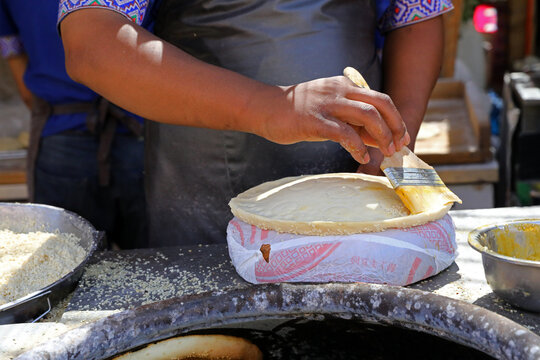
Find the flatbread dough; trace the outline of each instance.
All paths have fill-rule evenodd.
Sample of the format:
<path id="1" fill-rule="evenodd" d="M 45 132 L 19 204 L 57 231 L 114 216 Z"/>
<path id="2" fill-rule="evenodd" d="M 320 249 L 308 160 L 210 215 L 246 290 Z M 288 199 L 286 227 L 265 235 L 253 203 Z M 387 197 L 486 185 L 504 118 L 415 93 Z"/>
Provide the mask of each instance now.
<path id="1" fill-rule="evenodd" d="M 263 360 L 262 353 L 257 346 L 245 339 L 237 337 L 224 335 L 189 335 L 170 339 L 162 341 L 149 345 L 143 349 L 131 352 L 125 354 L 114 358 L 114 360 L 164 360 L 175 359 L 179 360 L 183 359 L 190 360 L 195 359 L 218 360 Z"/>
<path id="2" fill-rule="evenodd" d="M 243 221 L 263 229 L 289 233 L 309 235 L 344 235 L 357 233 L 382 231 L 389 228 L 401 228 L 415 226 L 442 218 L 448 211 L 452 205 L 439 206 L 419 214 L 411 215 L 393 189 L 386 177 L 352 173 L 327 174 L 290 177 L 261 184 L 246 191 L 231 200 L 229 205 L 234 215 Z"/>

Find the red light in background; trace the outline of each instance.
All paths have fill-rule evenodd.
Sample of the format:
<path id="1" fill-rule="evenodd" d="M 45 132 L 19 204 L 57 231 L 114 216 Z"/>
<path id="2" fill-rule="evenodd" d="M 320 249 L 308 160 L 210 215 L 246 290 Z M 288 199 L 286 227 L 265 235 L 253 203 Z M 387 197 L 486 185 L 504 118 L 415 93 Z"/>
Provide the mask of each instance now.
<path id="1" fill-rule="evenodd" d="M 497 21 L 497 10 L 494 6 L 486 5 L 479 5 L 475 7 L 473 18 L 473 23 L 476 30 L 481 33 L 494 33 L 498 30 Z"/>

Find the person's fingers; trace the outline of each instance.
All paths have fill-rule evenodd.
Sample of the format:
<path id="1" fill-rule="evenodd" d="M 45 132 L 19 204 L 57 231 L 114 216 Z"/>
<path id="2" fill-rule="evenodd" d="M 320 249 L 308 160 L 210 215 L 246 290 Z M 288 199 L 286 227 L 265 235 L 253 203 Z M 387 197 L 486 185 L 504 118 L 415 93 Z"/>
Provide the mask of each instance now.
<path id="1" fill-rule="evenodd" d="M 378 147 L 377 141 L 371 136 L 363 126 L 352 126 L 355 130 L 360 136 L 366 146 L 370 147 Z"/>
<path id="2" fill-rule="evenodd" d="M 370 135 L 364 127 L 360 126 L 352 126 L 355 130 L 360 136 L 365 144 L 369 147 L 378 147 L 377 144 L 376 140 Z M 405 140 L 408 145 L 410 142 L 410 137 L 408 133 L 406 133 L 405 136 Z M 398 149 L 396 150 L 400 150 L 402 149 Z"/>
<path id="3" fill-rule="evenodd" d="M 388 125 L 382 117 L 377 108 L 370 104 L 343 98 L 338 100 L 329 107 L 330 114 L 336 118 L 355 126 L 359 126 L 365 129 L 370 136 L 377 144 L 369 144 L 373 146 L 378 146 L 385 155 L 390 156 L 397 150 L 394 144 L 394 137 L 392 132 Z"/>
<path id="4" fill-rule="evenodd" d="M 365 164 L 360 164 L 358 168 L 357 167 L 357 172 L 366 174 L 380 176 L 385 176 L 380 168 L 380 165 L 384 158 L 384 156 L 380 150 L 376 148 L 370 147 L 369 146 L 368 150 L 370 157 L 370 161 Z"/>
<path id="5" fill-rule="evenodd" d="M 336 119 L 320 118 L 312 133 L 314 133 L 310 140 L 329 140 L 340 143 L 353 157 L 357 161 L 362 164 L 368 163 L 370 159 L 367 147 L 353 128 L 349 125 Z"/>
<path id="6" fill-rule="evenodd" d="M 398 150 L 407 145 L 410 141 L 410 137 L 407 132 L 406 127 L 400 114 L 390 97 L 386 94 L 371 90 L 353 86 L 347 94 L 347 98 L 356 101 L 368 103 L 374 106 L 385 121 L 392 133 L 395 146 Z"/>

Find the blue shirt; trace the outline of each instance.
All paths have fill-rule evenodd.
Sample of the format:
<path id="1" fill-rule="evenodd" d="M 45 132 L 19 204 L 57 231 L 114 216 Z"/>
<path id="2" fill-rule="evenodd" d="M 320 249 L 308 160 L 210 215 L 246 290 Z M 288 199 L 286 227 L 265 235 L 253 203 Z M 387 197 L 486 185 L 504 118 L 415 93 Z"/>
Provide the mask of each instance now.
<path id="1" fill-rule="evenodd" d="M 44 0 L 0 0 L 0 38 L 13 40 L 14 36 L 18 37 L 29 59 L 28 67 L 24 75 L 24 82 L 32 93 L 52 104 L 61 104 L 77 102 L 90 102 L 97 99 L 98 95 L 87 87 L 73 81 L 66 72 L 63 46 L 57 30 L 58 1 Z M 42 134 L 46 136 L 69 130 L 80 130 L 86 128 L 86 113 L 76 113 L 78 114 L 54 115 L 48 119 Z"/>
<path id="2" fill-rule="evenodd" d="M 382 0 L 382 4 L 377 4 L 378 12 L 380 16 L 379 25 L 381 32 L 385 32 L 432 18 L 440 15 L 453 9 L 452 0 Z M 72 12 L 84 8 L 103 8 L 120 13 L 139 25 L 149 29 L 154 17 L 154 13 L 162 0 L 60 0 L 58 15 L 59 23 L 67 15 Z"/>

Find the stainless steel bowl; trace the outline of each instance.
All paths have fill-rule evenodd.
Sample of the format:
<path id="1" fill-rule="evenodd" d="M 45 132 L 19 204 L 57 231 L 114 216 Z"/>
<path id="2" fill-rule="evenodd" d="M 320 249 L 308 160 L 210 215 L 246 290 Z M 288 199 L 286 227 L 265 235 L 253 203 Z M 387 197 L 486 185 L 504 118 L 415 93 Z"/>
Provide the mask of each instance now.
<path id="1" fill-rule="evenodd" d="M 8 229 L 15 232 L 46 231 L 53 232 L 57 231 L 74 234 L 80 240 L 79 244 L 86 252 L 86 257 L 76 268 L 53 283 L 33 293 L 9 303 L 0 305 L 0 325 L 6 324 L 35 321 L 39 320 L 51 310 L 53 306 L 70 293 L 74 289 L 82 274 L 85 266 L 89 259 L 102 242 L 104 234 L 96 229 L 85 219 L 73 213 L 57 207 L 35 204 L 0 203 L 0 229 Z"/>
<path id="2" fill-rule="evenodd" d="M 525 310 L 540 312 L 540 219 L 526 219 L 479 227 L 469 233 L 468 241 L 470 246 L 481 253 L 486 279 L 488 283 L 496 294 L 510 303 Z"/>

